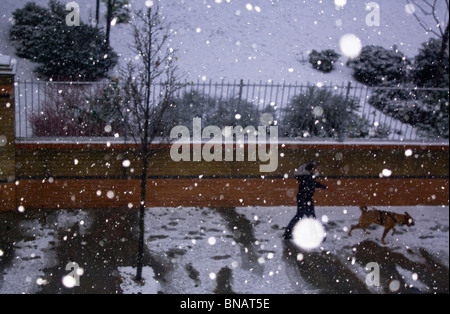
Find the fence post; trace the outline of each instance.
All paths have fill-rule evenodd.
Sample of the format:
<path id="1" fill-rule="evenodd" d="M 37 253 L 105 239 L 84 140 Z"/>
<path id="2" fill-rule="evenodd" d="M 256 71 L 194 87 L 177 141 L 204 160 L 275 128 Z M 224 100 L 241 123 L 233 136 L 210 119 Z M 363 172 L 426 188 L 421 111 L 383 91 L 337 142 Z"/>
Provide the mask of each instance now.
<path id="1" fill-rule="evenodd" d="M 349 99 L 350 95 L 351 87 L 352 89 L 351 82 L 348 82 L 347 88 L 346 99 L 347 100 Z"/>
<path id="2" fill-rule="evenodd" d="M 15 159 L 16 155 L 15 148 L 15 98 L 14 93 L 15 71 L 14 64 L 10 56 L 0 56 L 0 211 L 5 210 L 16 210 L 16 187 L 15 183 L 16 177 L 16 166 Z"/>
<path id="3" fill-rule="evenodd" d="M 347 137 L 347 126 L 345 122 L 344 123 L 344 131 L 341 131 L 338 135 L 338 141 L 340 142 L 344 142 Z M 350 98 L 350 92 L 352 87 L 350 82 L 349 81 L 346 90 L 346 95 L 345 100 L 347 105 Z"/>
<path id="4" fill-rule="evenodd" d="M 240 112 L 240 108 L 242 100 L 243 89 L 244 85 L 244 80 L 242 79 L 240 80 L 239 91 L 238 102 L 237 106 L 237 110 L 238 114 Z"/>

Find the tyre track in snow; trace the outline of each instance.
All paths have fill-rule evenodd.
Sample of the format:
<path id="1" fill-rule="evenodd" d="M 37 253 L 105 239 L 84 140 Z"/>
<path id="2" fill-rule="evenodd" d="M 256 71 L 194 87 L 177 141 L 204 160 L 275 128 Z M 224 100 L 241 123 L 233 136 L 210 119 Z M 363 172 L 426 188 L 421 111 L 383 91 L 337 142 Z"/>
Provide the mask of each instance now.
<path id="1" fill-rule="evenodd" d="M 135 258 L 135 252 L 137 252 L 137 242 L 132 231 L 132 226 L 136 224 L 136 214 L 131 212 L 116 210 L 89 210 L 87 211 L 65 211 L 60 214 L 56 213 L 51 215 L 49 219 L 58 221 L 56 230 L 57 234 L 57 245 L 55 249 L 55 265 L 44 269 L 48 282 L 39 293 L 46 294 L 98 294 L 115 294 L 120 293 L 120 277 L 117 269 L 121 266 L 134 264 Z M 66 264 L 76 262 L 85 271 L 80 277 L 80 285 L 70 288 L 63 285 L 62 278 L 70 273 L 66 269 Z"/>
<path id="2" fill-rule="evenodd" d="M 228 231 L 232 233 L 234 239 L 239 245 L 241 249 L 242 264 L 242 268 L 246 270 L 253 271 L 256 275 L 262 276 L 264 268 L 259 261 L 261 261 L 255 244 L 257 241 L 254 235 L 253 225 L 251 221 L 247 219 L 244 215 L 237 213 L 235 208 L 216 208 L 215 210 L 218 212 L 227 224 Z"/>

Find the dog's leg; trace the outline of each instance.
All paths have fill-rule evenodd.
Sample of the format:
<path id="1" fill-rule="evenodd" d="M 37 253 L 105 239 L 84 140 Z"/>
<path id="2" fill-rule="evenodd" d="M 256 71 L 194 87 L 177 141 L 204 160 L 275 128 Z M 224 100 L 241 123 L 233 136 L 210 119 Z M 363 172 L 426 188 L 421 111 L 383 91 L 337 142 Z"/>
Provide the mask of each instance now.
<path id="1" fill-rule="evenodd" d="M 351 227 L 348 233 L 348 236 L 351 237 L 352 236 L 351 233 L 356 227 L 356 225 L 355 225 Z"/>
<path id="2" fill-rule="evenodd" d="M 387 245 L 386 241 L 385 243 L 385 238 L 388 233 L 391 229 L 392 228 L 386 227 L 383 233 L 382 238 L 381 240 L 384 245 Z"/>
<path id="3" fill-rule="evenodd" d="M 394 228 L 392 228 L 393 232 L 392 231 L 392 235 L 396 234 L 396 229 Z"/>
<path id="4" fill-rule="evenodd" d="M 351 232 L 355 229 L 359 228 L 363 228 L 358 224 L 357 225 L 353 225 L 348 233 L 348 236 L 351 236 Z"/>

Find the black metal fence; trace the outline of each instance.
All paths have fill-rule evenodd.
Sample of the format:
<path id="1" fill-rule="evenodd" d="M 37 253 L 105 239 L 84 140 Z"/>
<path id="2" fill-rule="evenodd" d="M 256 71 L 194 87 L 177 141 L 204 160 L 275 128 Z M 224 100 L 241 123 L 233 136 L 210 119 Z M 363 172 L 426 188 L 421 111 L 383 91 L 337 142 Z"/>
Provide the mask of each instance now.
<path id="1" fill-rule="evenodd" d="M 292 104 L 296 97 L 306 94 L 312 90 L 328 92 L 342 99 L 352 99 L 352 113 L 366 123 L 360 138 L 399 141 L 431 140 L 448 141 L 448 128 L 443 125 L 448 122 L 449 91 L 444 89 L 395 88 L 374 88 L 359 84 L 347 82 L 335 84 L 262 83 L 241 81 L 223 82 L 202 81 L 181 83 L 176 96 L 180 100 L 187 95 L 197 94 L 218 101 L 232 100 L 236 115 L 240 113 L 240 106 L 253 106 L 260 114 L 260 120 L 268 117 L 263 114 L 269 112 L 274 123 L 280 125 L 287 122 L 287 115 L 292 115 L 296 109 Z M 110 121 L 106 127 L 100 123 L 87 123 L 84 115 L 95 116 L 99 111 L 108 109 L 102 106 L 102 101 L 109 97 L 105 92 L 113 86 L 114 82 L 81 83 L 30 81 L 18 81 L 16 83 L 16 137 L 21 138 L 50 137 L 79 137 L 110 136 L 108 128 L 115 121 Z M 302 135 L 296 134 L 295 137 L 334 137 L 326 134 L 319 135 L 306 131 Z M 325 124 L 329 122 L 314 111 L 315 123 Z M 152 95 L 157 95 L 164 84 L 153 84 Z M 320 103 L 311 103 L 309 108 L 322 110 Z"/>

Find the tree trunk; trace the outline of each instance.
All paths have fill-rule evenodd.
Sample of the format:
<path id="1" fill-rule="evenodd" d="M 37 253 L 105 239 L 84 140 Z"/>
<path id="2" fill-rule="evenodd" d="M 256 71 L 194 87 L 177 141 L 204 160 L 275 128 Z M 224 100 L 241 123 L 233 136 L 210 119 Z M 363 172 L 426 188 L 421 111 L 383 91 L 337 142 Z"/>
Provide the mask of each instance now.
<path id="1" fill-rule="evenodd" d="M 115 4 L 115 0 L 109 0 L 107 1 L 107 5 L 106 30 L 106 34 L 105 38 L 106 42 L 105 43 L 107 48 L 111 47 L 110 46 L 110 40 L 111 24 L 112 20 L 113 10 Z"/>
<path id="2" fill-rule="evenodd" d="M 449 39 L 449 22 L 443 35 L 441 43 L 441 48 L 438 57 L 438 63 L 435 76 L 434 87 L 438 88 L 441 84 L 440 80 L 442 71 L 448 71 L 448 69 L 442 69 L 445 58 L 445 54 L 447 47 Z"/>
<path id="3" fill-rule="evenodd" d="M 96 26 L 98 27 L 100 15 L 100 0 L 96 0 Z"/>
<path id="4" fill-rule="evenodd" d="M 137 265 L 136 280 L 141 282 L 142 278 L 142 273 L 144 261 L 144 249 L 145 219 L 146 197 L 147 184 L 148 168 L 148 144 L 146 140 L 143 144 L 141 155 L 142 153 L 141 159 L 143 163 L 141 178 L 141 191 L 139 211 L 139 233 L 138 248 Z"/>
<path id="5" fill-rule="evenodd" d="M 146 89 L 146 106 L 144 114 L 143 136 L 141 136 L 141 146 L 142 144 L 141 153 L 142 151 L 141 159 L 143 163 L 142 169 L 141 184 L 140 210 L 139 215 L 139 228 L 140 232 L 138 246 L 137 270 L 136 279 L 138 281 L 142 280 L 143 257 L 144 249 L 144 242 L 145 222 L 144 224 L 146 201 L 146 195 L 149 152 L 149 139 L 150 117 L 150 104 L 151 76 L 150 60 L 148 60 L 147 68 Z M 149 48 L 149 52 L 151 51 L 152 39 L 150 29 Z M 149 16 L 151 16 L 151 9 L 149 9 Z"/>

